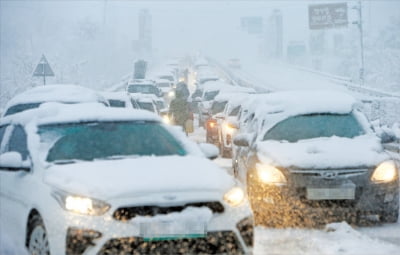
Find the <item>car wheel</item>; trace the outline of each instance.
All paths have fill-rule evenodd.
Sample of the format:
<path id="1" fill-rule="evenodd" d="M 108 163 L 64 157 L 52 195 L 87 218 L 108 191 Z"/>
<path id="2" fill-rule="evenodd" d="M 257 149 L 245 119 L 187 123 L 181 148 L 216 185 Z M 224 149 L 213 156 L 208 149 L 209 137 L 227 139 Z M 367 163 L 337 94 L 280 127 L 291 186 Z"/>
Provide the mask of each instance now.
<path id="1" fill-rule="evenodd" d="M 391 210 L 383 211 L 380 216 L 380 220 L 381 222 L 390 223 L 396 223 L 398 221 L 399 215 L 399 208 L 395 208 L 397 209 Z"/>
<path id="2" fill-rule="evenodd" d="M 29 226 L 28 233 L 28 250 L 31 254 L 40 255 L 50 255 L 50 249 L 47 232 L 42 219 L 39 215 L 34 215 L 30 220 L 28 226 Z"/>

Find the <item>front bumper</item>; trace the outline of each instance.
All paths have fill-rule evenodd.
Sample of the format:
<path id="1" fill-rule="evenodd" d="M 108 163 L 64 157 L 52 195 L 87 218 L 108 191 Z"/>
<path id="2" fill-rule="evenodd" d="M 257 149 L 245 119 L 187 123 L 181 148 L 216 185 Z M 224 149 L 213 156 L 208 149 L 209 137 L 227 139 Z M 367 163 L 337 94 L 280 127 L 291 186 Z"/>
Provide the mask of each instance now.
<path id="1" fill-rule="evenodd" d="M 369 172 L 364 175 L 355 176 L 338 180 L 326 180 L 320 179 L 316 181 L 309 177 L 299 177 L 292 174 L 288 179 L 288 184 L 280 186 L 262 184 L 255 176 L 254 172 L 249 174 L 248 181 L 248 187 L 249 199 L 254 213 L 265 221 L 272 221 L 281 216 L 281 222 L 292 223 L 296 225 L 303 223 L 308 225 L 313 224 L 325 223 L 340 219 L 345 219 L 349 221 L 358 221 L 363 215 L 379 215 L 383 212 L 389 210 L 395 210 L 399 205 L 399 183 L 398 179 L 390 183 L 376 184 L 369 181 Z M 354 186 L 354 198 L 350 199 L 309 199 L 307 196 L 307 188 L 312 187 L 324 188 L 337 187 L 349 183 Z"/>
<path id="2" fill-rule="evenodd" d="M 104 216 L 89 216 L 73 214 L 66 212 L 62 214 L 63 216 L 46 223 L 51 236 L 50 245 L 54 254 L 62 254 L 61 249 L 67 254 L 151 254 L 155 253 L 168 254 L 204 253 L 209 254 L 216 253 L 239 254 L 244 254 L 248 252 L 248 230 L 252 223 L 243 224 L 243 220 L 251 214 L 247 204 L 237 208 L 232 208 L 224 204 L 225 210 L 223 213 L 214 213 L 209 221 L 207 225 L 207 232 L 204 237 L 194 238 L 179 238 L 171 240 L 146 241 L 142 238 L 139 225 L 133 220 L 126 221 L 117 219 L 112 215 L 118 207 L 113 206 Z M 242 237 L 241 229 L 243 233 Z"/>

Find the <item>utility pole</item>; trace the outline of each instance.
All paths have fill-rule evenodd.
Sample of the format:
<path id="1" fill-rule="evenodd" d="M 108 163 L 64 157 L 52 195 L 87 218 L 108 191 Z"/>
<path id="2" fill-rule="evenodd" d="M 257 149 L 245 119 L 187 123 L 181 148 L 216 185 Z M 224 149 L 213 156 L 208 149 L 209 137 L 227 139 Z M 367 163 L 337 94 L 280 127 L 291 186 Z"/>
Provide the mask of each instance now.
<path id="1" fill-rule="evenodd" d="M 360 36 L 360 68 L 359 72 L 360 84 L 363 85 L 364 85 L 364 53 L 363 34 L 363 30 L 362 11 L 362 5 L 361 1 L 358 1 L 358 6 L 355 6 L 352 8 L 358 11 L 359 20 L 352 23 L 358 25 Z"/>

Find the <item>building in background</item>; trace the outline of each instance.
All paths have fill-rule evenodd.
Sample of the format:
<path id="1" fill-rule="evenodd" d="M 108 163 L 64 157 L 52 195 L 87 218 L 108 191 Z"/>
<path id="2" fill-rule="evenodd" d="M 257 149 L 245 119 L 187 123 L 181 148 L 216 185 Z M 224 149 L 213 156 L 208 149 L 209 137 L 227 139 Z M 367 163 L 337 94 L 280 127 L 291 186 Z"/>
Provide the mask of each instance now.
<path id="1" fill-rule="evenodd" d="M 266 51 L 265 51 L 267 59 L 268 58 L 272 57 L 275 58 L 281 58 L 283 55 L 283 32 L 282 13 L 279 9 L 275 9 L 272 13 L 267 20 L 266 28 L 265 33 L 265 43 L 264 43 Z"/>

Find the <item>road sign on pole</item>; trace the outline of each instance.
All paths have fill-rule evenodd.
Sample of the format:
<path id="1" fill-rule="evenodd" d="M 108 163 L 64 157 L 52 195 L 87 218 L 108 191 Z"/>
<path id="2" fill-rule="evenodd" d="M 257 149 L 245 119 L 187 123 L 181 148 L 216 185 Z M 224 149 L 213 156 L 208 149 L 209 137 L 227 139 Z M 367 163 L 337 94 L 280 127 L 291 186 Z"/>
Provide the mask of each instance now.
<path id="1" fill-rule="evenodd" d="M 329 4 L 319 4 L 309 5 L 309 29 L 320 29 L 333 28 L 344 27 L 348 25 L 347 3 L 333 3 Z"/>
<path id="2" fill-rule="evenodd" d="M 39 62 L 39 63 L 35 69 L 34 73 L 33 71 L 33 76 L 38 77 L 43 77 L 43 84 L 45 85 L 46 83 L 46 81 L 45 77 L 48 76 L 54 76 L 54 73 L 51 68 L 47 60 L 43 54 Z"/>

